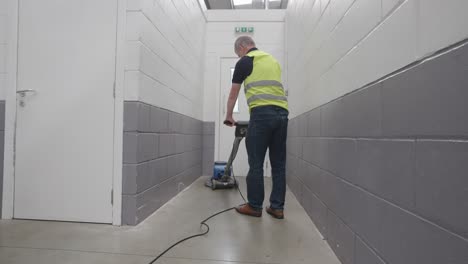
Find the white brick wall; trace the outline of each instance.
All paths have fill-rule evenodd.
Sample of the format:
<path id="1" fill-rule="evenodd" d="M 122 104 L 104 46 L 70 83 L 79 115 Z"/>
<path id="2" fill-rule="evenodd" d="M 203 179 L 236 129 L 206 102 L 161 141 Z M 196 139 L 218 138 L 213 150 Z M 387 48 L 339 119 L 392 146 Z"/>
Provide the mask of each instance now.
<path id="1" fill-rule="evenodd" d="M 127 37 L 125 85 L 125 100 L 136 100 L 184 114 L 202 120 L 203 106 L 203 76 L 204 44 L 206 22 L 197 0 L 183 0 L 179 1 L 165 0 L 127 0 Z"/>
<path id="2" fill-rule="evenodd" d="M 468 20 L 465 13 L 468 8 L 468 1 L 464 0 L 344 0 L 290 0 L 286 15 L 286 60 L 292 117 L 314 108 L 361 87 L 434 52 L 464 39 L 468 37 Z"/>

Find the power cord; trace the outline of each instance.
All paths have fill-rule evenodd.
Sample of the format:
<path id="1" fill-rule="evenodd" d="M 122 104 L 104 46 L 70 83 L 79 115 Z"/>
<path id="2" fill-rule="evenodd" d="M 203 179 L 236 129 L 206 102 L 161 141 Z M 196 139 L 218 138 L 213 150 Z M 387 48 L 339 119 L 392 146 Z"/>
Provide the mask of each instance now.
<path id="1" fill-rule="evenodd" d="M 204 220 L 199 224 L 202 226 L 206 226 L 207 230 L 205 232 L 195 235 L 190 236 L 180 240 L 172 245 L 160 254 L 149 263 L 149 264 L 153 264 L 154 263 L 166 253 L 176 246 L 183 242 L 193 238 L 203 236 L 207 234 L 210 230 L 209 226 L 206 222 L 210 219 L 216 216 L 221 214 L 232 210 L 236 208 L 237 207 L 232 207 L 216 213 L 210 216 Z M 238 184 L 232 168 L 232 176 L 233 176 L 236 183 L 236 188 L 244 201 L 246 204 L 246 200 L 243 195 L 240 189 Z"/>
<path id="2" fill-rule="evenodd" d="M 245 203 L 247 203 L 247 201 L 240 190 L 238 185 L 237 182 L 238 182 L 236 178 L 234 172 L 234 170 L 231 166 L 232 175 L 236 183 L 236 188 L 238 191 L 244 202 Z"/>

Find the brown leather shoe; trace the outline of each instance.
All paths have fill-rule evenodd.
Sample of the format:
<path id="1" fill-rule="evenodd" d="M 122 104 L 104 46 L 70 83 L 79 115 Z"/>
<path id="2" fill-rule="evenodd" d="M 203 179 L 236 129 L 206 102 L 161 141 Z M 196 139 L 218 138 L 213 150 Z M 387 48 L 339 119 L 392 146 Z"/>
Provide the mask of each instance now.
<path id="1" fill-rule="evenodd" d="M 284 219 L 284 214 L 283 210 L 275 209 L 273 209 L 269 207 L 267 207 L 265 211 L 273 217 L 277 219 Z"/>
<path id="2" fill-rule="evenodd" d="M 262 215 L 262 211 L 254 210 L 256 209 L 252 208 L 249 204 L 244 204 L 235 208 L 238 213 L 250 216 L 257 217 L 261 217 Z"/>

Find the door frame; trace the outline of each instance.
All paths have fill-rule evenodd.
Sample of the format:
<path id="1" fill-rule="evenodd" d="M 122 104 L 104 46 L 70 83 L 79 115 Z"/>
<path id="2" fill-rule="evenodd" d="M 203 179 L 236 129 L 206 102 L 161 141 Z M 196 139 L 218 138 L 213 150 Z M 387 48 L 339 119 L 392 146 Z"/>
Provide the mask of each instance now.
<path id="1" fill-rule="evenodd" d="M 5 113 L 4 163 L 3 180 L 2 219 L 13 219 L 14 213 L 15 164 L 15 160 L 16 122 L 17 114 L 16 110 L 18 65 L 18 44 L 19 0 L 7 0 L 8 19 L 7 20 L 7 36 L 8 44 L 7 71 Z M 124 65 L 126 14 L 126 0 L 117 0 L 117 10 L 115 64 L 114 129 L 113 142 L 113 190 L 112 225 L 121 226 L 122 189 L 123 139 L 123 132 L 124 72 Z"/>

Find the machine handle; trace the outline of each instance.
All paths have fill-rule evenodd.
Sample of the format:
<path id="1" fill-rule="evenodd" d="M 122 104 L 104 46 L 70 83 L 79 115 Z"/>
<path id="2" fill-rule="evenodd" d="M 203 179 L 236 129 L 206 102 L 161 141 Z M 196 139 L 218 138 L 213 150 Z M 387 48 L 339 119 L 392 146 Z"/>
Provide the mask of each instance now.
<path id="1" fill-rule="evenodd" d="M 237 124 L 237 122 L 233 124 L 232 123 L 231 121 L 227 120 L 226 119 L 223 123 L 223 124 L 231 126 L 232 125 L 236 126 Z"/>

